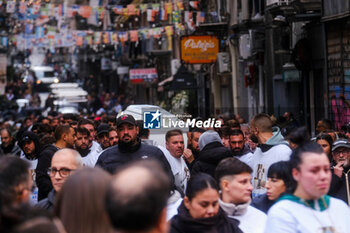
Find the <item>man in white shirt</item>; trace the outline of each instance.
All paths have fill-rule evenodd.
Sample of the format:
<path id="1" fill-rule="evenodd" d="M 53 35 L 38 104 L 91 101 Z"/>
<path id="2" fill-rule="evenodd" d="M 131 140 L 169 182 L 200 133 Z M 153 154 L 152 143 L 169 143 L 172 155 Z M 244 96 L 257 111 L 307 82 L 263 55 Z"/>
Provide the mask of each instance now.
<path id="1" fill-rule="evenodd" d="M 251 160 L 250 165 L 253 170 L 253 197 L 255 197 L 266 193 L 267 172 L 271 164 L 281 161 L 285 161 L 289 160 L 292 152 L 287 141 L 283 137 L 278 127 L 273 127 L 273 123 L 268 115 L 262 113 L 253 117 L 251 124 L 251 129 L 252 133 L 257 137 L 259 144 L 254 153 Z"/>
<path id="2" fill-rule="evenodd" d="M 176 130 L 171 130 L 166 133 L 166 147 L 168 154 L 163 148 L 163 152 L 169 163 L 171 167 L 173 174 L 175 178 L 175 186 L 180 192 L 185 193 L 185 192 L 187 186 L 187 182 L 190 177 L 190 173 L 188 168 L 183 157 L 184 147 L 184 141 L 183 134 L 181 130 L 175 129 Z"/>

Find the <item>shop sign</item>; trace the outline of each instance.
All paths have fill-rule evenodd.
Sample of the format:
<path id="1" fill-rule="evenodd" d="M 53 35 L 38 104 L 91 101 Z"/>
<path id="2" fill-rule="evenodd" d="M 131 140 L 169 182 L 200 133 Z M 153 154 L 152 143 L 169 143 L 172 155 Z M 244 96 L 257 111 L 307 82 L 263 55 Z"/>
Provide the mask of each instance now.
<path id="1" fill-rule="evenodd" d="M 185 36 L 181 38 L 181 58 L 182 62 L 187 63 L 193 64 L 210 63 L 216 63 L 217 55 L 219 51 L 219 42 L 217 38 L 213 36 Z"/>
<path id="2" fill-rule="evenodd" d="M 146 68 L 144 69 L 130 69 L 130 79 L 131 83 L 136 83 L 151 82 L 158 77 L 157 73 L 156 68 Z"/>

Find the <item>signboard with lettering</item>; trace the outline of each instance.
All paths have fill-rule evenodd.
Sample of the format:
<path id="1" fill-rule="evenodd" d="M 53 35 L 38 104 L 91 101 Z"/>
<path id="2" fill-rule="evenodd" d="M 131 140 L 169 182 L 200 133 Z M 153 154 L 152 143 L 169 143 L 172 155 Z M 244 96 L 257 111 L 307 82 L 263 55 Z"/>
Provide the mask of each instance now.
<path id="1" fill-rule="evenodd" d="M 158 77 L 157 73 L 156 68 L 145 68 L 143 69 L 130 69 L 130 79 L 131 83 L 137 84 L 135 83 L 151 82 Z"/>
<path id="2" fill-rule="evenodd" d="M 219 42 L 217 38 L 213 36 L 183 36 L 181 39 L 181 58 L 182 62 L 187 63 L 193 64 L 210 63 L 216 63 L 217 55 L 219 51 Z"/>

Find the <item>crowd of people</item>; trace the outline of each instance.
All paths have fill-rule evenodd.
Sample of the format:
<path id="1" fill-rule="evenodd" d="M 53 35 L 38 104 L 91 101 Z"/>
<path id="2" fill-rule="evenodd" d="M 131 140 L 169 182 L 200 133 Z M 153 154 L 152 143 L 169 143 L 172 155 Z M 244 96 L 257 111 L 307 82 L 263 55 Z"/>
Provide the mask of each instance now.
<path id="1" fill-rule="evenodd" d="M 59 114 L 46 117 L 26 117 L 19 126 L 10 121 L 1 121 L 0 172 L 0 232 L 36 232 L 83 233 L 112 232 L 205 233 L 270 233 L 298 232 L 307 233 L 324 232 L 350 233 L 350 181 L 348 177 L 350 169 L 350 127 L 345 126 L 342 133 L 331 130 L 332 123 L 325 118 L 317 123 L 317 137 L 310 138 L 308 131 L 286 115 L 284 127 L 277 126 L 272 116 L 262 113 L 256 115 L 247 123 L 238 115 L 232 118 L 223 117 L 216 119 L 223 124 L 218 128 L 190 128 L 188 132 L 171 128 L 164 134 L 165 144 L 155 141 L 148 129 L 143 128 L 143 121 L 138 121 L 131 115 L 92 117 Z"/>

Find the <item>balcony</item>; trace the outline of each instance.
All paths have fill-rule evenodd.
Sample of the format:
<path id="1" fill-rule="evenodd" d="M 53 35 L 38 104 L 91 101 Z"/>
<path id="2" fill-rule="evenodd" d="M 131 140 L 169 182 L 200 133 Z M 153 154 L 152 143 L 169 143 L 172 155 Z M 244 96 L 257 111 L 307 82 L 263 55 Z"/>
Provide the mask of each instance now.
<path id="1" fill-rule="evenodd" d="M 323 12 L 322 19 L 323 21 L 327 21 L 342 18 L 350 15 L 350 1 L 348 0 L 330 0 L 332 1 L 327 0 L 323 0 L 322 2 Z"/>

